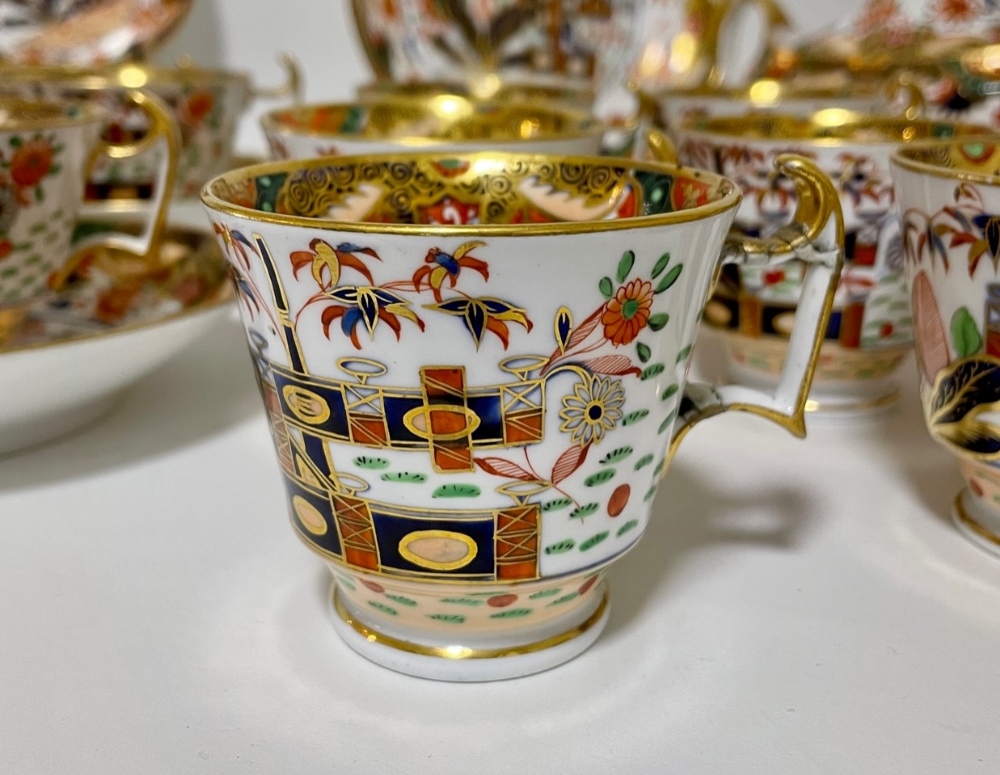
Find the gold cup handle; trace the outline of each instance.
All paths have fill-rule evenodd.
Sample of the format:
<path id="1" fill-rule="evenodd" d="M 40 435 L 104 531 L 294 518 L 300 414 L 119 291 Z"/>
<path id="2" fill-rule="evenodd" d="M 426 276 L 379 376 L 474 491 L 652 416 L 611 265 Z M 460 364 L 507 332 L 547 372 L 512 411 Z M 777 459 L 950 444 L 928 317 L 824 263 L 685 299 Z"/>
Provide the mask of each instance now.
<path id="1" fill-rule="evenodd" d="M 278 61 L 285 74 L 285 83 L 275 87 L 262 87 L 252 86 L 251 91 L 251 97 L 255 99 L 280 99 L 288 97 L 295 104 L 301 103 L 303 98 L 303 78 L 299 64 L 293 56 L 287 53 L 283 53 L 278 56 Z"/>
<path id="2" fill-rule="evenodd" d="M 644 131 L 647 152 L 654 161 L 675 165 L 679 165 L 679 157 L 674 143 L 666 133 L 656 127 L 646 127 Z"/>
<path id="3" fill-rule="evenodd" d="M 912 75 L 908 73 L 903 73 L 888 83 L 885 93 L 890 105 L 894 107 L 898 102 L 901 107 L 900 115 L 907 120 L 915 120 L 921 118 L 926 112 L 926 99 L 921 88 Z"/>
<path id="4" fill-rule="evenodd" d="M 90 178 L 98 161 L 103 157 L 119 160 L 131 158 L 148 152 L 162 144 L 167 150 L 159 160 L 154 187 L 155 196 L 146 221 L 140 234 L 134 235 L 121 232 L 110 232 L 91 235 L 76 242 L 73 247 L 74 253 L 65 266 L 54 275 L 50 283 L 51 287 L 58 289 L 64 285 L 84 257 L 97 247 L 112 248 L 138 257 L 143 265 L 152 270 L 157 265 L 175 180 L 180 149 L 180 138 L 170 111 L 160 99 L 147 92 L 131 89 L 126 96 L 135 105 L 145 112 L 150 122 L 149 130 L 140 141 L 125 143 L 99 142 L 91 152 L 86 167 L 86 177 Z"/>
<path id="5" fill-rule="evenodd" d="M 685 389 L 679 418 L 669 448 L 668 460 L 672 457 L 681 440 L 697 422 L 727 411 L 742 411 L 762 416 L 780 425 L 799 438 L 806 436 L 805 408 L 821 347 L 827 328 L 843 263 L 844 222 L 839 197 L 830 179 L 812 161 L 790 154 L 783 154 L 776 159 L 776 167 L 796 184 L 798 203 L 793 222 L 767 239 L 748 238 L 731 232 L 719 265 L 720 272 L 723 264 L 772 265 L 795 259 L 803 261 L 807 268 L 783 369 L 776 389 L 771 393 L 739 385 L 716 385 L 690 382 Z"/>

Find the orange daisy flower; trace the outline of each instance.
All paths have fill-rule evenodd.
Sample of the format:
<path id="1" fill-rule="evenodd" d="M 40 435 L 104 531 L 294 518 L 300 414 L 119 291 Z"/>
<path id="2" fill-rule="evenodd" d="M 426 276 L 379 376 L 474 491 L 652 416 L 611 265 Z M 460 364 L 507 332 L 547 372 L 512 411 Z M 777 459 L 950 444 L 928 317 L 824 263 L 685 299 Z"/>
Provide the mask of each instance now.
<path id="1" fill-rule="evenodd" d="M 649 321 L 654 295 L 652 283 L 645 280 L 635 279 L 618 289 L 614 297 L 608 301 L 601 318 L 605 337 L 617 346 L 628 344 L 634 340 Z"/>
<path id="2" fill-rule="evenodd" d="M 20 187 L 31 187 L 37 185 L 48 173 L 52 167 L 53 151 L 51 144 L 45 140 L 37 139 L 25 142 L 18 148 L 11 159 L 10 168 L 11 179 Z"/>

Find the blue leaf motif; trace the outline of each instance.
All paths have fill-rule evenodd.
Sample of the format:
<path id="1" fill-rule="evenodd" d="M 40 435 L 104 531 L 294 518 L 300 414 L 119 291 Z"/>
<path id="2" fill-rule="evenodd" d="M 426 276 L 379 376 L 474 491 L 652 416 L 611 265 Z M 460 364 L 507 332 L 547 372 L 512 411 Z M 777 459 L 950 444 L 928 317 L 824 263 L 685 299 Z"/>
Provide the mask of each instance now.
<path id="1" fill-rule="evenodd" d="M 464 318 L 468 329 L 472 335 L 475 342 L 478 347 L 481 342 L 487 320 L 487 313 L 483 304 L 480 301 L 470 300 L 466 309 Z"/>
<path id="2" fill-rule="evenodd" d="M 358 307 L 360 310 L 364 321 L 369 333 L 373 333 L 379 317 L 379 305 L 377 295 L 369 288 L 360 288 L 358 291 Z"/>
<path id="3" fill-rule="evenodd" d="M 359 289 L 354 286 L 342 286 L 337 288 L 327 291 L 327 296 L 348 305 L 352 306 L 358 303 L 358 299 Z"/>
<path id="4" fill-rule="evenodd" d="M 981 415 L 998 410 L 1000 399 L 1000 359 L 990 356 L 976 356 L 958 361 L 938 374 L 928 412 L 928 422 L 935 438 L 959 454 L 981 460 L 1000 460 L 1000 427 L 980 419 Z"/>
<path id="5" fill-rule="evenodd" d="M 437 304 L 435 308 L 453 314 L 464 315 L 466 311 L 469 301 L 465 299 L 454 299 Z"/>

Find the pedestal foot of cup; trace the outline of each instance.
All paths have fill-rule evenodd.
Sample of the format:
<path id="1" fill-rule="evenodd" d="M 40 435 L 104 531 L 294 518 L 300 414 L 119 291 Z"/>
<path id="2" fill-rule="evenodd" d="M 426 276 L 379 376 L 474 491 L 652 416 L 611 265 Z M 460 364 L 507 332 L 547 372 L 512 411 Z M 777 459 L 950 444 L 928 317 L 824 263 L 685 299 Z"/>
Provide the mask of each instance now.
<path id="1" fill-rule="evenodd" d="M 360 655 L 382 666 L 407 675 L 435 680 L 459 682 L 482 682 L 509 679 L 538 673 L 565 663 L 582 653 L 596 641 L 607 623 L 610 607 L 607 583 L 603 580 L 591 603 L 554 622 L 525 642 L 492 647 L 487 644 L 463 645 L 459 636 L 453 644 L 427 644 L 389 634 L 377 625 L 365 622 L 364 614 L 346 597 L 338 594 L 336 584 L 332 585 L 331 598 L 334 627 L 346 644 Z"/>
<path id="2" fill-rule="evenodd" d="M 963 488 L 956 497 L 951 512 L 952 518 L 954 523 L 962 535 L 981 548 L 996 556 L 1000 556 L 1000 536 L 983 525 L 977 513 L 979 509 L 976 504 L 974 494 L 967 488 Z"/>

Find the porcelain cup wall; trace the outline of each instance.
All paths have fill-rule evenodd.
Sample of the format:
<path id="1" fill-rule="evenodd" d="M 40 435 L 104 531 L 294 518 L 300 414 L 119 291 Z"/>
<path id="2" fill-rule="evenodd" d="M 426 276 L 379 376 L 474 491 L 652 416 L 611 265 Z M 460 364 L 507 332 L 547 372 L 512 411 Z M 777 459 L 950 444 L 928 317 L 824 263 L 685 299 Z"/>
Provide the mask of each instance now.
<path id="1" fill-rule="evenodd" d="M 103 137 L 110 142 L 137 142 L 146 136 L 150 128 L 149 118 L 129 101 L 128 92 L 134 88 L 142 88 L 156 95 L 169 109 L 180 134 L 181 146 L 175 193 L 181 197 L 195 197 L 207 180 L 232 167 L 233 144 L 239 118 L 254 96 L 295 96 L 300 88 L 300 77 L 295 63 L 285 56 L 281 61 L 286 71 L 287 84 L 274 90 L 257 89 L 243 73 L 204 69 L 188 64 L 171 67 L 160 67 L 131 63 L 102 68 L 49 67 L 45 68 L 0 68 L 0 92 L 37 98 L 82 100 L 95 102 L 109 114 L 109 123 Z M 105 158 L 92 169 L 87 185 L 88 202 L 110 206 L 126 201 L 147 200 L 153 197 L 156 174 L 163 157 L 159 149 L 151 148 L 148 152 L 123 159 Z"/>
<path id="2" fill-rule="evenodd" d="M 440 151 L 475 151 L 480 150 L 597 155 L 606 127 L 587 113 L 566 107 L 510 102 L 482 102 L 451 94 L 440 94 L 424 98 L 312 105 L 272 111 L 261 119 L 273 159 L 300 159 L 320 156 L 382 153 L 421 149 Z"/>
<path id="3" fill-rule="evenodd" d="M 716 88 L 705 86 L 690 88 L 670 88 L 657 90 L 650 95 L 666 128 L 673 133 L 680 131 L 684 125 L 705 118 L 738 116 L 750 113 L 765 112 L 806 117 L 827 109 L 866 114 L 883 112 L 889 110 L 891 99 L 889 92 L 880 84 L 876 85 L 829 87 L 799 87 L 771 79 L 761 79 L 741 88 Z M 905 109 L 914 108 L 909 103 Z"/>
<path id="4" fill-rule="evenodd" d="M 107 115 L 94 105 L 0 97 L 0 307 L 15 308 L 60 285 L 91 248 L 101 245 L 119 248 L 153 261 L 163 228 L 169 199 L 163 195 L 140 236 L 112 232 L 80 240 L 70 249 L 78 212 L 83 200 L 85 179 L 95 160 L 114 155 L 126 156 L 142 151 L 138 144 L 101 144 L 100 139 Z M 140 92 L 130 92 L 128 100 L 152 122 L 151 142 L 164 142 L 170 151 L 161 160 L 158 171 L 163 192 L 169 192 L 176 163 L 176 142 L 173 128 L 163 106 L 156 99 Z"/>
<path id="5" fill-rule="evenodd" d="M 357 88 L 358 100 L 364 102 L 377 102 L 389 99 L 425 99 L 446 95 L 454 95 L 472 100 L 502 103 L 540 103 L 546 105 L 564 105 L 577 110 L 588 112 L 592 110 L 596 96 L 594 90 L 586 85 L 573 86 L 569 84 L 504 79 L 491 72 L 475 76 L 471 75 L 453 80 L 431 81 L 372 81 Z"/>
<path id="6" fill-rule="evenodd" d="M 873 411 L 893 404 L 900 388 L 895 373 L 912 348 L 912 324 L 903 272 L 895 191 L 889 173 L 889 158 L 895 147 L 912 140 L 988 132 L 984 128 L 947 122 L 847 114 L 819 113 L 807 118 L 778 114 L 711 119 L 689 124 L 680 132 L 680 157 L 686 163 L 707 167 L 738 182 L 745 196 L 735 223 L 748 234 L 769 234 L 788 220 L 797 201 L 787 182 L 773 172 L 773 157 L 790 151 L 810 158 L 826 173 L 838 191 L 844 214 L 846 261 L 813 387 L 810 408 L 835 416 Z M 724 275 L 706 310 L 705 322 L 723 332 L 730 374 L 747 385 L 768 385 L 778 376 L 785 354 L 785 340 L 796 314 L 800 280 L 799 267 L 790 264 L 780 268 L 744 267 Z"/>
<path id="7" fill-rule="evenodd" d="M 927 426 L 933 438 L 952 453 L 967 484 L 954 502 L 953 514 L 956 524 L 968 537 L 995 553 L 1000 553 L 1000 425 L 997 409 L 1000 401 L 1000 161 L 1000 137 L 991 137 L 986 142 L 913 145 L 899 150 L 892 159 L 892 174 L 896 183 L 903 226 L 903 253 L 913 317 L 920 390 Z"/>
<path id="8" fill-rule="evenodd" d="M 487 152 L 329 158 L 264 165 L 231 172 L 208 184 L 202 197 L 231 264 L 297 535 L 327 562 L 335 577 L 335 625 L 351 647 L 378 663 L 415 675 L 453 680 L 486 680 L 536 672 L 571 658 L 595 639 L 608 615 L 606 568 L 640 539 L 659 481 L 679 438 L 694 422 L 732 407 L 757 412 L 802 435 L 805 395 L 839 269 L 840 251 L 828 232 L 840 223 L 835 195 L 820 172 L 803 160 L 782 160 L 805 192 L 801 216 L 782 240 L 732 242 L 724 260 L 780 263 L 793 248 L 814 247 L 807 296 L 787 376 L 776 393 L 686 383 L 700 312 L 721 260 L 723 244 L 741 196 L 732 182 L 706 172 L 632 161 Z"/>

